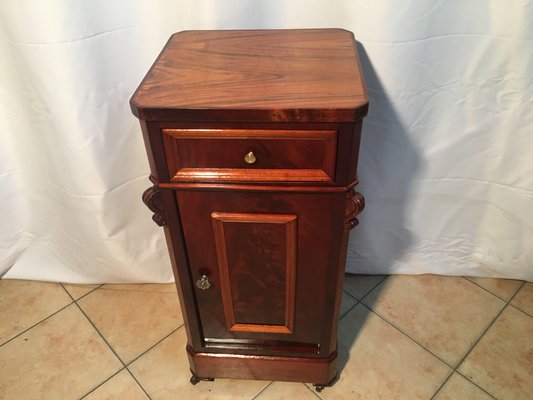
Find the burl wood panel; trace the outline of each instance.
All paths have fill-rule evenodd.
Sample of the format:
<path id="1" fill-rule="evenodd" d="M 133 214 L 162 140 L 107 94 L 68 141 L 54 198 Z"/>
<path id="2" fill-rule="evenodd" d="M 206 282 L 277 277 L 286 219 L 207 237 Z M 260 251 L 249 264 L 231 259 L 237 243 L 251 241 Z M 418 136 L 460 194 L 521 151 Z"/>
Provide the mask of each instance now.
<path id="1" fill-rule="evenodd" d="M 296 215 L 227 213 L 214 212 L 211 214 L 219 269 L 222 299 L 227 327 L 231 331 L 278 333 L 292 333 L 294 322 L 296 267 L 297 228 Z"/>
<path id="2" fill-rule="evenodd" d="M 198 31 L 185 31 L 173 35 L 132 98 L 131 103 L 133 113 L 143 120 L 188 120 L 195 119 L 229 121 L 354 121 L 366 115 L 368 100 L 361 74 L 353 33 L 340 29 L 303 29 L 299 30 Z"/>
<path id="3" fill-rule="evenodd" d="M 287 181 L 307 181 L 330 182 L 335 179 L 336 130 L 323 131 L 319 130 L 268 130 L 246 129 L 162 129 L 169 172 L 172 182 L 217 181 L 268 181 L 272 182 Z M 252 151 L 256 159 L 252 164 L 246 162 L 243 156 Z"/>
<path id="4" fill-rule="evenodd" d="M 206 342 L 242 346 L 248 340 L 263 341 L 263 347 L 258 347 L 266 353 L 276 351 L 304 352 L 312 356 L 327 356 L 336 349 L 329 347 L 329 322 L 335 313 L 333 306 L 334 293 L 336 288 L 338 255 L 343 229 L 344 210 L 345 198 L 345 192 L 303 193 L 233 192 L 188 191 L 176 192 L 193 281 L 206 274 L 212 284 L 209 290 L 195 290 L 203 335 Z M 280 333 L 229 330 L 221 292 L 224 278 L 220 274 L 218 263 L 216 242 L 212 219 L 212 213 L 246 214 L 266 214 L 293 215 L 297 216 L 296 275 L 294 325 L 291 333 Z M 286 241 L 287 232 L 271 230 L 264 239 L 269 247 L 286 248 L 281 242 Z M 271 309 L 256 309 L 252 316 L 254 322 L 272 320 Z M 225 243 L 230 246 L 228 253 L 239 254 L 242 241 L 229 242 L 226 238 Z M 255 264 L 250 272 L 262 275 L 263 264 Z M 292 347 L 282 344 L 276 349 L 272 342 L 278 341 L 293 343 Z M 283 235 L 282 241 L 271 237 L 277 233 Z M 251 249 L 245 251 L 253 254 Z"/>

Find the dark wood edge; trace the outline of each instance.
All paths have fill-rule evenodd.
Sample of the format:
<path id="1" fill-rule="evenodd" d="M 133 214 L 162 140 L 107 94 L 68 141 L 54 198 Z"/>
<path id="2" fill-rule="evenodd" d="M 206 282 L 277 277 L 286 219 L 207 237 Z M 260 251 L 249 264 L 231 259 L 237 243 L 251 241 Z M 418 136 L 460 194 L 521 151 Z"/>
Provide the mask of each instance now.
<path id="1" fill-rule="evenodd" d="M 365 198 L 361 193 L 357 192 L 352 188 L 346 192 L 346 198 L 345 218 L 344 223 L 344 230 L 348 231 L 352 229 L 357 226 L 359 222 L 356 216 L 362 212 L 365 206 Z"/>
<path id="2" fill-rule="evenodd" d="M 154 213 L 152 217 L 153 221 L 158 225 L 163 226 L 167 224 L 166 217 L 161 205 L 160 190 L 155 184 L 144 191 L 142 198 L 145 205 Z"/>
<path id="3" fill-rule="evenodd" d="M 130 103 L 133 114 L 141 120 L 150 121 L 164 121 L 173 122 L 188 121 L 192 122 L 197 121 L 230 122 L 234 121 L 245 122 L 353 122 L 364 118 L 368 112 L 368 99 L 362 96 L 359 102 L 353 104 L 353 108 L 341 109 L 284 109 L 282 113 L 275 109 L 210 108 L 200 109 L 189 108 L 187 109 L 165 108 L 142 108 L 132 100 Z"/>
<path id="4" fill-rule="evenodd" d="M 199 318 L 198 307 L 194 290 L 194 282 L 189 264 L 189 259 L 183 235 L 183 231 L 177 205 L 176 192 L 165 190 L 161 192 L 162 205 L 166 213 L 167 223 L 164 227 L 166 240 L 173 272 L 176 284 L 181 309 L 188 340 L 188 344 L 197 349 L 203 347 L 203 334 Z"/>

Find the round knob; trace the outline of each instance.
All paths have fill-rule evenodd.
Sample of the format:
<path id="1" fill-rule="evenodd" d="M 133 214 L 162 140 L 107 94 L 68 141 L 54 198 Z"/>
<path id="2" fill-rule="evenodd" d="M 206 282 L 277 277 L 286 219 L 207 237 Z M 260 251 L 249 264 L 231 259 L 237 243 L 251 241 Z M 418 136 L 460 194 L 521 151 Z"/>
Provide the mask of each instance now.
<path id="1" fill-rule="evenodd" d="M 200 279 L 196 282 L 196 286 L 200 289 L 202 290 L 206 290 L 210 288 L 211 285 L 206 275 L 202 275 Z"/>
<path id="2" fill-rule="evenodd" d="M 257 160 L 253 152 L 251 151 L 244 156 L 244 161 L 249 164 L 254 164 L 256 161 Z"/>

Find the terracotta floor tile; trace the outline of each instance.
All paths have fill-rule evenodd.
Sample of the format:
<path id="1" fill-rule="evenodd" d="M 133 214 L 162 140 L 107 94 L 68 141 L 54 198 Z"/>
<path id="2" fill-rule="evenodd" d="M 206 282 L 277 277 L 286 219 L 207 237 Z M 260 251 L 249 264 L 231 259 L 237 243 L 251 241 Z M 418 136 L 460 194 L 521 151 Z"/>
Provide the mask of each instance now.
<path id="1" fill-rule="evenodd" d="M 71 305 L 22 334 L 0 348 L 0 396 L 5 399 L 76 399 L 120 369 L 122 365 L 85 317 L 75 305 Z"/>
<path id="2" fill-rule="evenodd" d="M 76 300 L 90 292 L 95 289 L 100 285 L 96 284 L 68 284 L 64 283 L 63 286 L 75 300 Z"/>
<path id="3" fill-rule="evenodd" d="M 125 363 L 129 363 L 136 357 L 177 328 L 183 323 L 178 297 L 175 293 L 117 290 L 106 289 L 102 287 L 94 291 L 80 300 L 80 305 L 98 329 Z"/>
<path id="4" fill-rule="evenodd" d="M 341 318 L 358 302 L 354 298 L 347 294 L 343 292 L 342 295 L 342 300 L 339 315 L 340 319 Z"/>
<path id="5" fill-rule="evenodd" d="M 83 400 L 112 400 L 116 399 L 133 400 L 147 400 L 149 399 L 127 370 L 123 370 L 83 398 Z"/>
<path id="6" fill-rule="evenodd" d="M 103 289 L 116 290 L 138 291 L 149 292 L 172 293 L 177 293 L 176 287 L 174 283 L 167 283 L 165 284 L 106 284 L 102 286 Z"/>
<path id="7" fill-rule="evenodd" d="M 463 400 L 461 399 L 470 400 L 491 400 L 494 398 L 459 374 L 454 373 L 447 382 L 434 399 L 435 400 Z"/>
<path id="8" fill-rule="evenodd" d="M 202 381 L 196 385 L 190 384 L 189 380 L 191 376 L 185 348 L 186 344 L 186 336 L 184 328 L 178 330 L 130 365 L 129 368 L 153 400 L 162 400 L 166 399 L 173 400 L 177 398 L 184 399 L 237 399 L 250 400 L 264 388 L 269 382 L 264 381 L 217 379 L 213 382 Z"/>
<path id="9" fill-rule="evenodd" d="M 320 396 L 327 400 L 347 399 L 351 400 L 356 399 L 411 399 L 429 399 L 451 371 L 449 367 L 363 306 L 359 304 L 346 315 L 340 322 L 339 331 L 339 364 L 344 366 L 340 374 L 339 380 L 331 387 L 325 388 Z"/>
<path id="10" fill-rule="evenodd" d="M 533 283 L 527 281 L 524 286 L 520 290 L 515 297 L 511 303 L 511 304 L 532 316 L 533 316 Z"/>
<path id="11" fill-rule="evenodd" d="M 54 283 L 20 280 L 14 280 L 2 279 L 0 282 L 0 344 L 12 338 L 68 304 L 72 301 L 61 285 Z"/>
<path id="12" fill-rule="evenodd" d="M 396 275 L 390 277 L 362 301 L 377 313 L 396 326 L 416 341 L 453 366 L 457 364 L 503 307 L 505 303 L 496 297 L 461 277 L 450 277 L 431 275 L 410 276 Z"/>
<path id="13" fill-rule="evenodd" d="M 354 297 L 359 300 L 369 293 L 372 289 L 382 281 L 386 277 L 383 275 L 368 275 L 346 274 L 345 277 L 344 290 L 350 294 Z"/>
<path id="14" fill-rule="evenodd" d="M 469 277 L 465 278 L 473 282 L 506 301 L 508 301 L 515 293 L 518 289 L 523 282 L 518 280 L 505 279 L 491 278 Z"/>
<path id="15" fill-rule="evenodd" d="M 498 399 L 524 399 L 531 398 L 533 391 L 533 318 L 512 307 L 507 307 L 460 366 L 460 372 Z"/>
<path id="16" fill-rule="evenodd" d="M 254 400 L 318 400 L 317 396 L 311 392 L 309 388 L 302 383 L 286 382 L 274 382 L 266 388 L 260 395 L 254 398 Z"/>

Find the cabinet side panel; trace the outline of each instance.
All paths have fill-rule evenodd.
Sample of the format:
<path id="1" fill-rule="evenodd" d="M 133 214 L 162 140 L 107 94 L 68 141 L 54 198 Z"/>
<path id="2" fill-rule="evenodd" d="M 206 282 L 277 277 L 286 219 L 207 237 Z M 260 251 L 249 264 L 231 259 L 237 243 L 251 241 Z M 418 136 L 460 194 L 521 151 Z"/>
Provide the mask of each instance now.
<path id="1" fill-rule="evenodd" d="M 224 213 L 213 212 L 211 215 L 218 261 L 222 297 L 227 326 L 230 331 L 256 332 L 291 333 L 293 328 L 294 320 L 296 253 L 296 215 Z"/>

